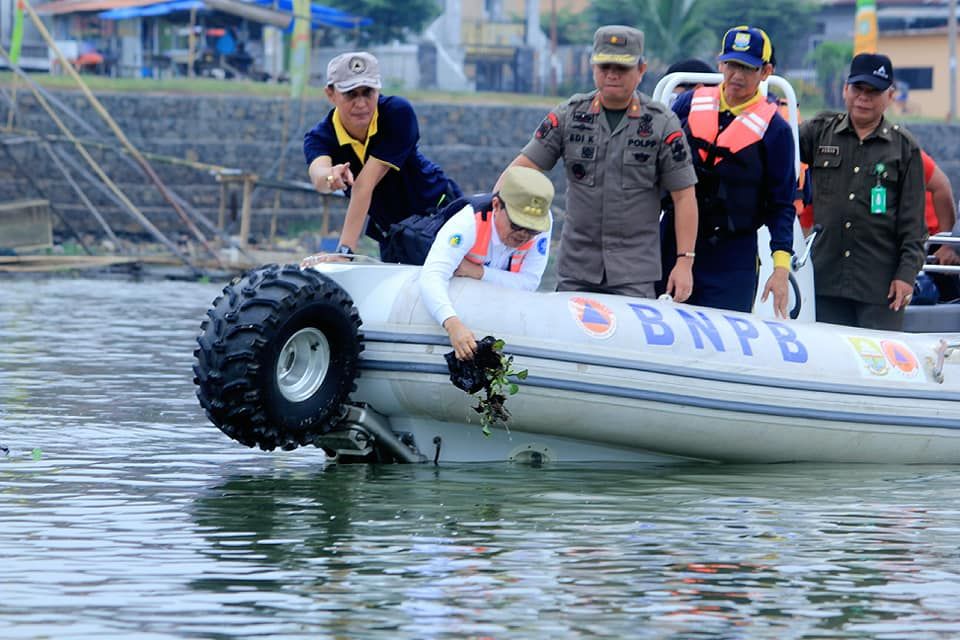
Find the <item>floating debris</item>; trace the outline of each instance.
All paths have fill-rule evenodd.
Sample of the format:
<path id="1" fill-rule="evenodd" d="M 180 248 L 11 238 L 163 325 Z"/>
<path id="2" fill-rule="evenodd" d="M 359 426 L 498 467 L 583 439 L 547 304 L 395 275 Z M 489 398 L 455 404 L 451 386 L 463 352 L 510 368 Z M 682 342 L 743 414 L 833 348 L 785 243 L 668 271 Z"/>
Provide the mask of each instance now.
<path id="1" fill-rule="evenodd" d="M 506 428 L 511 415 L 505 406 L 506 396 L 516 394 L 520 386 L 508 378 L 513 377 L 524 381 L 528 374 L 527 370 L 517 371 L 512 370 L 513 356 L 503 356 L 504 341 L 490 335 L 477 342 L 477 349 L 473 359 L 466 361 L 459 361 L 453 351 L 446 353 L 445 357 L 453 384 L 471 395 L 484 391 L 485 395 L 479 398 L 477 406 L 472 408 L 481 416 L 482 433 L 486 436 L 491 436 L 490 427 L 501 422 Z"/>

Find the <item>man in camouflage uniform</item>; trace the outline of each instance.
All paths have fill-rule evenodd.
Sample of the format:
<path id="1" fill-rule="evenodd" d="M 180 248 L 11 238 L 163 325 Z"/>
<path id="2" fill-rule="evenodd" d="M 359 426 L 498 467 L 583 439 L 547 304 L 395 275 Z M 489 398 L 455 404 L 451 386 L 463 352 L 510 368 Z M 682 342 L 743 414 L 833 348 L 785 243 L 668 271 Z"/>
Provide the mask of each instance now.
<path id="1" fill-rule="evenodd" d="M 800 158 L 810 166 L 813 186 L 814 221 L 824 228 L 812 252 L 816 285 L 816 313 L 818 321 L 876 329 L 900 330 L 903 322 L 903 310 L 911 299 L 915 280 L 925 258 L 924 183 L 920 149 L 910 132 L 886 119 L 883 113 L 893 100 L 893 68 L 889 57 L 879 54 L 860 54 L 853 59 L 843 94 L 848 112 L 822 114 L 800 125 Z"/>
<path id="2" fill-rule="evenodd" d="M 603 26 L 595 33 L 592 63 L 596 91 L 575 95 L 547 115 L 528 144 L 511 164 L 549 171 L 562 157 L 568 185 L 566 216 L 563 225 L 558 266 L 559 291 L 587 291 L 653 298 L 655 282 L 661 277 L 659 228 L 661 189 L 669 192 L 676 207 L 677 262 L 668 279 L 667 290 L 678 302 L 688 298 L 692 290 L 692 267 L 697 227 L 697 213 L 694 187 L 696 180 L 689 149 L 677 118 L 669 109 L 636 90 L 647 67 L 643 59 L 643 33 L 629 26 Z"/>

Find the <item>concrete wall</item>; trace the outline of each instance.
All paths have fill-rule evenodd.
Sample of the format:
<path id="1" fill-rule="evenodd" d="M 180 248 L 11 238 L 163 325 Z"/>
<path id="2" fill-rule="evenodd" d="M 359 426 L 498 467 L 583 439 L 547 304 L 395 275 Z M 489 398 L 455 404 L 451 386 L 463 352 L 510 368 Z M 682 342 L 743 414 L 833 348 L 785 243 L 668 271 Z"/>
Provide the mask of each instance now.
<path id="1" fill-rule="evenodd" d="M 114 94 L 99 97 L 130 138 L 142 150 L 271 176 L 280 157 L 286 100 L 242 97 Z M 502 169 L 521 149 L 544 116 L 544 109 L 535 107 L 417 104 L 423 152 L 446 170 L 468 193 L 489 190 Z M 37 144 L 23 143 L 8 147 L 17 162 L 0 153 L 0 203 L 38 197 L 49 199 L 54 207 L 81 229 L 100 234 L 98 225 Z M 92 149 L 111 175 L 158 227 L 173 234 L 184 230 L 184 224 L 140 173 L 123 162 L 114 151 Z M 219 202 L 219 186 L 208 172 L 183 166 L 153 162 L 163 179 L 192 205 L 215 220 Z M 951 179 L 960 197 L 960 127 L 927 124 L 910 127 Z M 319 228 L 324 199 L 312 192 L 280 192 L 278 229 L 291 235 L 307 227 Z M 324 100 L 306 102 L 302 126 L 297 123 L 297 108 L 292 109 L 291 143 L 282 155 L 287 179 L 307 180 L 300 141 L 304 132 L 327 113 L 330 107 Z M 19 91 L 17 128 L 57 133 L 53 125 L 31 96 Z M 143 234 L 139 224 L 99 193 L 87 187 L 88 196 L 101 207 L 118 233 Z M 274 208 L 274 191 L 259 189 L 255 192 L 253 235 L 266 234 Z M 65 92 L 56 94 L 86 122 L 103 132 L 107 129 L 78 93 Z M 563 170 L 558 166 L 551 174 L 558 189 L 557 209 L 565 206 Z M 339 227 L 345 200 L 327 198 L 335 227 Z M 239 194 L 235 192 L 232 209 L 239 210 Z M 81 128 L 70 122 L 77 135 L 86 135 Z M 6 118 L 6 108 L 0 108 L 0 117 Z M 27 173 L 41 191 L 34 190 Z"/>

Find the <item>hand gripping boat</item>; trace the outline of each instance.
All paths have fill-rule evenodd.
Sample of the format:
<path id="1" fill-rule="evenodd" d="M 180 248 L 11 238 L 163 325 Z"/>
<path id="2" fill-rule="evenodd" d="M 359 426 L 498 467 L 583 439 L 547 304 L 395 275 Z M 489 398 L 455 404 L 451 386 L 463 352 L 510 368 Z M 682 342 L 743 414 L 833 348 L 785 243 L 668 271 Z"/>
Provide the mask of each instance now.
<path id="1" fill-rule="evenodd" d="M 670 302 L 597 294 L 519 292 L 460 277 L 451 282 L 451 297 L 462 319 L 480 336 L 490 333 L 504 340 L 517 368 L 530 371 L 518 394 L 508 398 L 509 430 L 496 429 L 486 438 L 472 407 L 476 400 L 451 384 L 443 354 L 450 350 L 447 338 L 420 303 L 417 267 L 353 263 L 302 270 L 293 266 L 265 266 L 228 285 L 209 311 L 196 350 L 198 395 L 212 422 L 242 444 L 269 449 L 315 444 L 334 457 L 403 461 L 595 461 L 673 457 L 736 462 L 818 461 L 825 462 L 960 463 L 960 356 L 954 356 L 958 336 L 883 332 L 809 322 L 773 319 Z"/>

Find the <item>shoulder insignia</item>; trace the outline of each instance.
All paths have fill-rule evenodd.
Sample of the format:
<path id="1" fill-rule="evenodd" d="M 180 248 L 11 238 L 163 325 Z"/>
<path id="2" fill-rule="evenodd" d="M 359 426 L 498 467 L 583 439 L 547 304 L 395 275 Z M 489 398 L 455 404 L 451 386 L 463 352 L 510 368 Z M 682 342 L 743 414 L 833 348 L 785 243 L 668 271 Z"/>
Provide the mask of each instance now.
<path id="1" fill-rule="evenodd" d="M 559 126 L 559 121 L 557 117 L 553 112 L 549 112 L 539 126 L 535 134 L 536 139 L 540 139 L 548 135 L 551 130 Z"/>
<path id="2" fill-rule="evenodd" d="M 665 139 L 665 142 L 667 145 L 671 144 L 682 136 L 684 134 L 680 131 L 675 131 L 667 136 Z"/>

